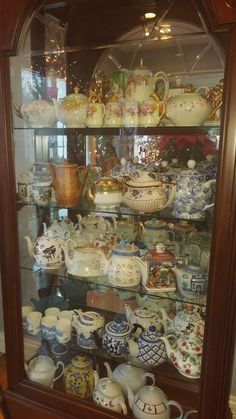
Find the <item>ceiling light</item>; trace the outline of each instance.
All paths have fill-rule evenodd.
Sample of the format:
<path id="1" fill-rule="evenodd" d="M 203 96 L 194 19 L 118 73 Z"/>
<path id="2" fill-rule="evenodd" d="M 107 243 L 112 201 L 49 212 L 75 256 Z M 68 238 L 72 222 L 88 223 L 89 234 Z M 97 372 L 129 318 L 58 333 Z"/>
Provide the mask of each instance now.
<path id="1" fill-rule="evenodd" d="M 145 18 L 148 19 L 152 19 L 156 17 L 156 13 L 151 12 L 147 12 L 146 14 L 145 12 Z"/>

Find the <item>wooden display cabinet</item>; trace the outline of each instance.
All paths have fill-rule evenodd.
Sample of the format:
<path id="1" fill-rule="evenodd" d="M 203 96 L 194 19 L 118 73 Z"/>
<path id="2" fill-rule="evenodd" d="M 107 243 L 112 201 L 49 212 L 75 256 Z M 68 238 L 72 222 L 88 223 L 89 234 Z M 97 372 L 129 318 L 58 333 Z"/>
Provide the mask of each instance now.
<path id="1" fill-rule="evenodd" d="M 36 177 L 45 173 L 48 161 L 65 158 L 78 165 L 100 165 L 105 173 L 123 158 L 130 160 L 139 153 L 139 163 L 147 165 L 151 162 L 158 172 L 160 161 L 160 144 L 164 139 L 169 146 L 172 140 L 181 145 L 188 138 L 209 139 L 215 148 L 217 157 L 217 172 L 214 210 L 201 220 L 188 218 L 197 231 L 212 236 L 208 256 L 210 261 L 206 302 L 199 301 L 194 304 L 206 313 L 201 373 L 200 379 L 185 378 L 168 362 L 154 368 L 156 383 L 168 396 L 182 404 L 184 411 L 197 410 L 191 417 L 202 419 L 229 419 L 231 415 L 228 405 L 234 350 L 235 326 L 235 267 L 236 253 L 235 239 L 236 207 L 235 154 L 236 69 L 236 3 L 223 0 L 188 1 L 182 0 L 154 1 L 132 0 L 78 0 L 54 1 L 0 0 L 1 15 L 0 48 L 0 124 L 1 130 L 0 153 L 1 274 L 3 295 L 8 381 L 9 388 L 4 392 L 4 408 L 7 418 L 22 419 L 26 417 L 57 419 L 122 417 L 119 413 L 98 406 L 90 399 L 86 400 L 68 395 L 65 391 L 62 379 L 57 382 L 52 390 L 27 379 L 23 360 L 34 357 L 41 344 L 41 336 L 31 337 L 23 332 L 21 306 L 29 304 L 30 298 L 37 298 L 38 306 L 53 295 L 61 296 L 64 284 L 73 283 L 73 290 L 68 299 L 69 308 L 95 309 L 87 305 L 86 292 L 100 285 L 113 292 L 117 288 L 101 279 L 70 278 L 64 268 L 54 272 L 35 268 L 31 259 L 27 256 L 24 235 L 31 233 L 35 238 L 42 234 L 42 223 L 49 225 L 58 217 L 68 216 L 75 223 L 77 214 L 105 213 L 88 203 L 85 194 L 75 207 L 60 205 L 55 199 L 46 204 L 20 201 L 16 191 L 20 176 L 32 163 Z M 102 101 L 106 101 L 109 93 L 108 77 L 120 66 L 133 70 L 139 63 L 141 58 L 154 73 L 161 70 L 166 73 L 172 89 L 181 83 L 199 86 L 206 84 L 212 89 L 222 77 L 224 81 L 223 102 L 218 113 L 218 124 L 206 123 L 200 126 L 174 126 L 165 119 L 160 125 L 152 127 L 64 127 L 60 121 L 51 128 L 29 128 L 27 120 L 23 121 L 13 111 L 14 105 L 44 97 L 45 91 L 49 98 L 61 98 L 69 94 L 77 84 L 87 96 L 94 88 L 90 80 L 99 73 L 103 82 Z M 153 214 L 136 214 L 124 205 L 105 211 L 107 219 L 133 216 L 134 224 L 150 220 Z M 108 359 L 113 367 L 128 359 L 109 356 L 100 349 L 89 353 L 98 367 L 101 377 L 105 376 L 104 361 Z M 175 306 L 192 303 L 177 293 L 165 297 L 156 295 L 156 306 L 163 300 Z M 198 158 L 193 149 L 180 146 L 178 158 L 185 163 L 189 159 Z M 153 215 L 174 225 L 181 220 L 174 217 L 169 208 Z M 128 289 L 134 301 L 144 301 L 147 295 L 140 284 L 140 288 Z M 105 306 L 100 310 L 107 322 L 119 314 Z M 157 14 L 154 20 L 144 20 L 147 5 Z M 167 147 L 165 157 L 171 163 L 176 151 Z M 128 290 L 121 286 L 119 296 L 123 305 Z M 82 350 L 75 343 L 71 355 Z M 129 408 L 128 417 L 134 417 Z"/>

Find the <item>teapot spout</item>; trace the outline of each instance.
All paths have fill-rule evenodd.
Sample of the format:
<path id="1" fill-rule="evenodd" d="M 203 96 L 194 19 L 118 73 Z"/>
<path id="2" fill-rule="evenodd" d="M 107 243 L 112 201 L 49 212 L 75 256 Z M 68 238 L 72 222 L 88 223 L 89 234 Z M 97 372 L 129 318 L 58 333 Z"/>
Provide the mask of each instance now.
<path id="1" fill-rule="evenodd" d="M 58 103 L 56 99 L 55 98 L 51 98 L 52 101 L 54 106 L 55 114 L 57 119 L 59 119 L 58 116 Z"/>
<path id="2" fill-rule="evenodd" d="M 23 238 L 26 240 L 27 244 L 28 253 L 30 257 L 33 257 L 33 243 L 30 237 L 28 235 Z"/>
<path id="3" fill-rule="evenodd" d="M 94 377 L 95 389 L 97 387 L 99 380 L 99 375 L 97 371 L 98 370 L 95 370 L 93 371 Z"/>
<path id="4" fill-rule="evenodd" d="M 172 360 L 176 355 L 176 349 L 172 347 L 166 336 L 163 336 L 159 338 L 165 343 L 165 346 L 168 358 L 173 362 Z"/>
<path id="5" fill-rule="evenodd" d="M 56 190 L 57 188 L 57 183 L 58 185 L 57 179 L 56 172 L 53 164 L 52 163 L 48 163 L 48 168 L 52 177 L 54 189 Z"/>
<path id="6" fill-rule="evenodd" d="M 138 346 L 137 342 L 131 339 L 131 340 L 128 341 L 129 351 L 131 356 L 136 357 L 137 357 L 139 352 L 138 350 Z"/>
<path id="7" fill-rule="evenodd" d="M 132 390 L 130 386 L 128 385 L 126 385 L 127 392 L 128 396 L 128 401 L 130 409 L 134 408 L 133 407 L 134 399 L 134 395 Z"/>
<path id="8" fill-rule="evenodd" d="M 134 314 L 132 309 L 131 308 L 128 304 L 124 304 L 126 318 L 128 322 L 132 323 L 130 324 L 135 323 L 135 320 L 133 318 Z"/>
<path id="9" fill-rule="evenodd" d="M 23 117 L 22 118 L 21 108 L 18 106 L 17 105 L 13 100 L 12 102 L 12 107 L 17 116 L 22 119 Z"/>
<path id="10" fill-rule="evenodd" d="M 110 379 L 114 379 L 113 378 L 112 370 L 108 362 L 104 362 L 104 367 L 105 365 L 107 371 L 107 375 Z"/>
<path id="11" fill-rule="evenodd" d="M 141 258 L 137 256 L 135 256 L 135 259 L 139 267 L 141 273 L 142 281 L 145 285 L 147 283 L 148 279 L 148 265 L 147 261 L 145 261 Z"/>

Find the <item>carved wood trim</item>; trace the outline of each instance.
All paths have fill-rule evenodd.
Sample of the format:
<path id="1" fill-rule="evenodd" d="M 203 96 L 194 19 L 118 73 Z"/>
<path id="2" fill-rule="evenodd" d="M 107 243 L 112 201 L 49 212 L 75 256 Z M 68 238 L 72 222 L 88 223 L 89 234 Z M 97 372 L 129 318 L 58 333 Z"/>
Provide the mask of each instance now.
<path id="1" fill-rule="evenodd" d="M 215 20 L 218 25 L 236 22 L 236 1 L 234 0 L 205 0 L 206 5 L 209 10 L 210 14 L 213 14 Z"/>

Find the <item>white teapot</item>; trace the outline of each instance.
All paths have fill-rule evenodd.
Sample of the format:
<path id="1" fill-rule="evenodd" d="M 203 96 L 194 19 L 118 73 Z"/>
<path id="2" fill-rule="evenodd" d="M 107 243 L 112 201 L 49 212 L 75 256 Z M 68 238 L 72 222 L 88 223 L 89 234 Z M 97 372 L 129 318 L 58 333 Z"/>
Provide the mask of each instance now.
<path id="1" fill-rule="evenodd" d="M 67 127 L 73 127 L 71 128 L 80 127 L 84 127 L 86 123 L 88 104 L 89 99 L 85 95 L 78 93 L 78 88 L 75 88 L 75 92 L 63 98 L 58 101 L 56 99 L 52 99 L 54 104 L 55 110 L 56 115 L 58 120 L 62 122 Z"/>
<path id="2" fill-rule="evenodd" d="M 33 243 L 31 239 L 28 235 L 24 237 L 27 243 L 28 250 L 29 256 L 34 258 L 35 262 L 40 268 L 45 269 L 56 269 L 64 265 L 64 247 L 65 241 L 62 239 L 57 237 L 52 229 L 49 228 L 43 235 L 38 237 L 34 243 Z"/>
<path id="3" fill-rule="evenodd" d="M 101 259 L 104 255 L 101 249 L 94 248 L 90 247 L 79 247 L 76 241 L 72 239 L 68 239 L 65 243 L 64 249 L 65 257 L 65 262 L 68 273 L 75 276 L 94 277 L 101 276 L 103 273 L 100 266 L 101 264 Z"/>
<path id="4" fill-rule="evenodd" d="M 133 101 L 140 102 L 150 99 L 150 95 L 154 94 L 157 82 L 162 81 L 164 86 L 164 92 L 162 100 L 165 101 L 168 95 L 169 85 L 168 78 L 164 72 L 160 71 L 153 75 L 149 69 L 143 65 L 143 60 L 141 60 L 140 64 L 141 65 L 131 72 L 131 76 L 128 79 L 125 94 L 126 99 Z"/>
<path id="5" fill-rule="evenodd" d="M 104 364 L 107 370 L 108 377 L 113 380 L 117 382 L 120 386 L 124 395 L 127 396 L 127 390 L 126 385 L 130 386 L 133 392 L 137 392 L 140 388 L 146 384 L 146 380 L 149 376 L 152 380 L 153 384 L 155 383 L 155 379 L 154 374 L 146 372 L 143 369 L 133 365 L 125 363 L 118 365 L 112 372 L 112 370 L 108 362 L 105 362 Z"/>
<path id="6" fill-rule="evenodd" d="M 19 107 L 13 102 L 13 108 L 16 113 L 18 117 L 22 118 L 26 123 L 28 127 L 33 128 L 49 128 L 53 127 L 56 122 L 56 117 L 53 103 L 42 99 L 31 101 L 24 104 Z"/>
<path id="7" fill-rule="evenodd" d="M 30 380 L 35 382 L 46 386 L 52 388 L 55 381 L 59 379 L 63 375 L 64 371 L 64 366 L 63 362 L 59 361 L 55 365 L 53 360 L 47 356 L 42 355 L 33 358 L 29 363 L 30 364 L 25 363 L 25 369 L 27 376 Z M 56 370 L 61 366 L 62 370 L 60 374 L 56 378 L 55 376 Z"/>
<path id="8" fill-rule="evenodd" d="M 135 395 L 131 388 L 127 384 L 128 398 L 129 405 L 133 412 L 135 418 L 140 419 L 170 419 L 170 410 L 171 406 L 175 407 L 180 411 L 180 415 L 174 419 L 183 419 L 183 410 L 181 406 L 178 402 L 172 400 L 168 401 L 167 397 L 161 389 L 153 385 L 149 386 L 143 386 Z"/>
<path id="9" fill-rule="evenodd" d="M 93 392 L 93 400 L 99 405 L 105 408 L 110 409 L 119 413 L 127 414 L 127 408 L 125 402 L 125 400 L 120 387 L 117 383 L 109 378 L 105 377 L 100 379 L 97 371 L 94 371 L 95 388 Z"/>
<path id="10" fill-rule="evenodd" d="M 132 310 L 130 306 L 127 304 L 125 304 L 125 312 L 127 320 L 131 323 L 132 326 L 136 325 L 134 324 L 138 324 L 140 325 L 145 329 L 152 325 L 157 326 L 159 325 L 160 321 L 158 314 L 156 312 L 145 307 L 139 307 L 134 310 Z"/>
<path id="11" fill-rule="evenodd" d="M 160 180 L 157 180 L 155 175 L 156 174 L 140 170 L 137 170 L 136 176 L 133 176 L 131 180 L 126 181 L 124 188 L 124 202 L 128 207 L 137 212 L 152 213 L 159 211 L 169 206 L 172 202 L 174 198 L 176 189 L 176 185 L 171 183 L 167 183 Z"/>
<path id="12" fill-rule="evenodd" d="M 132 287 L 136 286 L 140 283 L 142 276 L 142 268 L 141 259 L 139 256 L 139 248 L 133 245 L 126 244 L 125 240 L 121 240 L 119 245 L 115 246 L 111 248 L 112 254 L 108 260 L 103 254 L 101 262 L 101 266 L 104 273 L 108 275 L 109 283 L 116 286 L 127 287 Z"/>

